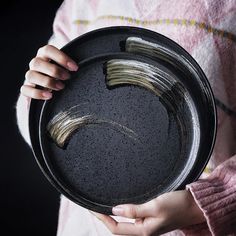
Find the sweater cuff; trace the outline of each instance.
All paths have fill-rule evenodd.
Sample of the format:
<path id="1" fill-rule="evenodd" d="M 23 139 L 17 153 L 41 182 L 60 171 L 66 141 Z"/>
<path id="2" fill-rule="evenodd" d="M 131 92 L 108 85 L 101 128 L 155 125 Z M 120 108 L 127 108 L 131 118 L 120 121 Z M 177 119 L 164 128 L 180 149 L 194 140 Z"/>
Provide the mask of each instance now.
<path id="1" fill-rule="evenodd" d="M 228 179 L 227 174 L 222 171 L 220 178 L 208 180 L 200 180 L 187 186 L 187 188 L 192 194 L 197 204 L 202 211 L 206 219 L 207 224 L 210 231 L 212 235 L 225 235 L 231 233 L 235 231 L 236 215 L 236 181 L 235 177 L 229 176 L 228 177 L 232 177 Z M 233 177 L 235 181 L 230 181 Z"/>
<path id="2" fill-rule="evenodd" d="M 209 230 L 208 226 L 206 222 L 203 223 L 194 225 L 192 225 L 188 227 L 186 227 L 180 230 L 184 233 L 185 236 L 191 236 L 195 235 L 194 236 L 198 235 L 203 236 L 210 236 L 212 235 L 210 231 Z"/>

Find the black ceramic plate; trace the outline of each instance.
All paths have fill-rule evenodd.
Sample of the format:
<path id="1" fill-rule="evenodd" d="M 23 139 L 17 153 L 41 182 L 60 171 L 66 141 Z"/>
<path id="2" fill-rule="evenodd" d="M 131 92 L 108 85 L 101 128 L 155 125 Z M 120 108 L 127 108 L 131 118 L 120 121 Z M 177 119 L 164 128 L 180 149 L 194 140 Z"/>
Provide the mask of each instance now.
<path id="1" fill-rule="evenodd" d="M 206 78 L 200 68 L 190 55 L 174 42 L 156 33 L 139 28 L 121 27 L 112 27 L 91 32 L 76 39 L 62 49 L 79 63 L 80 70 L 72 75 L 72 79 L 68 82 L 65 90 L 54 94 L 53 99 L 45 102 L 32 101 L 30 109 L 30 131 L 33 150 L 37 161 L 44 173 L 53 185 L 62 193 L 75 202 L 89 209 L 104 213 L 111 213 L 111 206 L 123 203 L 139 203 L 147 201 L 167 191 L 183 188 L 186 184 L 195 180 L 200 175 L 210 156 L 214 143 L 216 128 L 216 118 L 214 101 L 211 90 Z M 160 96 L 141 86 L 128 84 L 110 87 L 106 83 L 106 63 L 112 59 L 133 60 L 151 65 L 172 76 L 177 83 Z M 48 135 L 46 127 L 49 122 L 56 114 L 78 104 L 77 109 L 81 116 L 91 114 L 103 120 L 112 121 L 133 131 L 136 136 L 132 137 L 124 132 L 119 131 L 113 126 L 106 123 L 90 124 L 79 129 L 72 135 L 64 149 L 58 147 Z M 159 45 L 166 50 L 167 56 L 147 55 L 143 53 L 124 52 L 126 39 L 131 36 L 140 37 L 149 42 Z M 181 57 L 180 59 L 168 56 L 168 50 Z M 182 96 L 179 90 L 184 90 Z"/>

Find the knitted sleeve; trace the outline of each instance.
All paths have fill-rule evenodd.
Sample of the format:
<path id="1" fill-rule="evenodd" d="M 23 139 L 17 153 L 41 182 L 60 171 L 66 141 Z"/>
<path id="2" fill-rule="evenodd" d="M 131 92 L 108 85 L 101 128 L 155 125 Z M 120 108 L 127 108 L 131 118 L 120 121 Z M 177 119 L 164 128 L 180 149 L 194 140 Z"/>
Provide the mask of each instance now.
<path id="1" fill-rule="evenodd" d="M 72 17 L 73 11 L 70 9 L 73 9 L 74 5 L 73 4 L 73 0 L 65 0 L 57 11 L 53 24 L 53 33 L 50 39 L 49 40 L 48 44 L 54 45 L 55 47 L 60 48 L 62 47 L 71 40 L 72 29 L 73 21 L 73 15 Z"/>
<path id="2" fill-rule="evenodd" d="M 206 219 L 206 223 L 201 225 L 196 225 L 183 230 L 186 235 L 199 235 L 199 229 L 206 233 L 203 235 L 208 235 L 207 232 L 209 232 L 209 235 L 219 236 L 232 234 L 236 232 L 236 155 L 235 155 L 217 167 L 208 178 L 199 180 L 191 184 L 187 185 L 187 189 L 191 192 L 195 200 L 199 207 L 202 211 Z"/>
<path id="3" fill-rule="evenodd" d="M 62 3 L 62 4 L 58 10 L 57 10 L 53 25 L 53 34 L 48 43 L 49 44 L 53 45 L 59 48 L 61 47 L 69 41 L 70 33 L 70 29 L 71 25 L 69 21 L 70 17 L 69 10 L 72 6 L 72 2 L 71 0 L 67 0 Z M 30 145 L 30 139 L 28 127 L 28 118 L 30 103 L 31 99 L 20 94 L 17 101 L 16 106 L 16 115 L 18 127 L 21 134 L 27 143 Z"/>

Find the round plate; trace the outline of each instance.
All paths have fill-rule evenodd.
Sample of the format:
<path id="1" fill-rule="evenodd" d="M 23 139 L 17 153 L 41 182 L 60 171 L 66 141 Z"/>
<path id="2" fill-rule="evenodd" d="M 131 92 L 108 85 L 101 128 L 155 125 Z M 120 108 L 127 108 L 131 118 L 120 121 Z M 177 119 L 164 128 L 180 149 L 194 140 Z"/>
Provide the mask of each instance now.
<path id="1" fill-rule="evenodd" d="M 79 63 L 79 70 L 73 74 L 64 91 L 56 92 L 51 100 L 43 103 L 32 101 L 30 111 L 30 128 L 31 140 L 36 159 L 47 177 L 60 192 L 75 202 L 89 209 L 100 212 L 110 214 L 112 206 L 124 203 L 140 203 L 145 202 L 167 191 L 183 188 L 186 184 L 192 182 L 200 175 L 210 156 L 214 143 L 216 128 L 216 115 L 214 101 L 210 87 L 206 78 L 200 68 L 187 52 L 172 41 L 156 33 L 139 28 L 121 27 L 112 27 L 91 32 L 73 41 L 62 49 Z M 112 59 L 131 60 L 148 64 L 160 69 L 172 77 L 178 82 L 174 92 L 164 93 L 160 96 L 141 86 L 127 83 L 120 86 L 108 86 L 106 79 L 106 63 Z M 74 106 L 81 117 L 85 115 L 92 115 L 104 122 L 96 122 L 77 129 L 70 138 L 65 149 L 61 148 L 53 142 L 47 131 L 48 122 L 57 114 Z M 149 56 L 139 53 L 124 52 L 124 43 L 127 38 L 132 36 L 137 36 L 173 51 L 188 61 L 190 67 L 173 63 L 176 59 L 169 62 L 160 56 Z M 165 101 L 170 93 L 172 100 Z M 183 89 L 183 94 L 178 92 Z M 170 107 L 170 102 L 175 107 Z"/>

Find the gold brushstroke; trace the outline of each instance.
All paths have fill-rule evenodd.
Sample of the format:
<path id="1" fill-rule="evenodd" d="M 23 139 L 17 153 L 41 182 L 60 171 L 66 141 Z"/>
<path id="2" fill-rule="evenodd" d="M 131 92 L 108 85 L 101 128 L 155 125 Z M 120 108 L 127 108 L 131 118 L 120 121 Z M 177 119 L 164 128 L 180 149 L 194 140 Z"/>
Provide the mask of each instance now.
<path id="1" fill-rule="evenodd" d="M 110 120 L 97 118 L 95 115 L 91 114 L 83 115 L 79 114 L 79 110 L 77 108 L 83 104 L 79 104 L 68 109 L 60 112 L 51 119 L 47 125 L 47 130 L 49 134 L 49 135 L 56 144 L 61 148 L 65 148 L 67 144 L 69 139 L 74 133 L 74 132 L 82 127 L 89 125 L 98 125 L 100 124 L 108 126 L 136 141 L 138 141 L 138 135 L 132 130 L 127 127 L 116 122 Z"/>
<path id="2" fill-rule="evenodd" d="M 189 20 L 185 19 L 168 19 L 170 18 L 165 19 L 145 20 L 130 17 L 111 15 L 103 15 L 98 17 L 93 20 L 83 20 L 79 19 L 74 21 L 75 24 L 82 25 L 88 25 L 100 20 L 118 20 L 131 24 L 138 26 L 157 25 L 157 24 L 170 25 L 180 26 L 191 27 L 195 27 L 205 31 L 210 34 L 216 35 L 216 36 L 228 39 L 228 40 L 236 42 L 236 35 L 231 32 L 226 31 L 215 28 L 203 22 L 199 22 L 193 19 Z"/>

